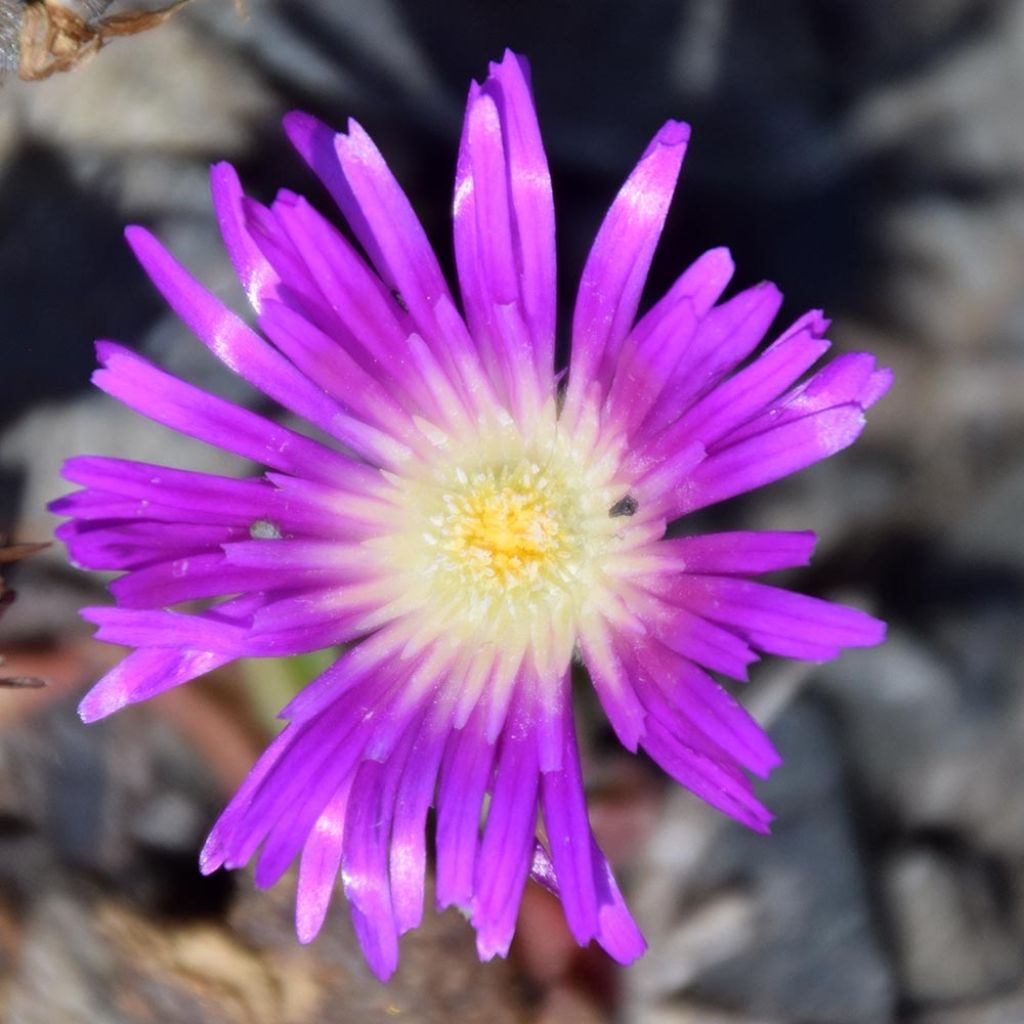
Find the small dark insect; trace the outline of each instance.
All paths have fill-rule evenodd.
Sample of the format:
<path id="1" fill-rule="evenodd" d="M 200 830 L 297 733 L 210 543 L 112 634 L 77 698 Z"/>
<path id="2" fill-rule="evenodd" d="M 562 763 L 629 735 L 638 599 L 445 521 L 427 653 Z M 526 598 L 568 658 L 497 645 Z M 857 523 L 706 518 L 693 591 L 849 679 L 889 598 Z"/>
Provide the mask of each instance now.
<path id="1" fill-rule="evenodd" d="M 409 313 L 409 308 L 402 295 L 397 289 L 392 289 L 391 292 L 392 296 L 404 313 Z"/>
<path id="2" fill-rule="evenodd" d="M 612 505 L 608 513 L 610 517 L 626 517 L 633 516 L 638 509 L 639 505 L 637 500 L 632 495 L 627 495 Z"/>

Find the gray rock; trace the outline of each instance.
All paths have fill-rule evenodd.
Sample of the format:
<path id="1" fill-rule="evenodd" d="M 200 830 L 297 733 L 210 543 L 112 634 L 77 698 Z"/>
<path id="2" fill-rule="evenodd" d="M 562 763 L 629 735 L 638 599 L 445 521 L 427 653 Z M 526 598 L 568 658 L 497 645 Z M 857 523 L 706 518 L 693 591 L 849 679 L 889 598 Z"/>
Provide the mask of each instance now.
<path id="1" fill-rule="evenodd" d="M 705 887 L 733 886 L 749 893 L 754 900 L 757 940 L 750 949 L 705 973 L 693 986 L 694 994 L 715 1004 L 775 1020 L 811 1020 L 825 1024 L 868 1024 L 887 1019 L 894 1008 L 896 989 L 874 919 L 847 790 L 834 726 L 811 699 L 802 698 L 784 714 L 773 734 L 786 763 L 760 792 L 777 815 L 770 840 L 730 827 L 711 850 L 700 876 Z"/>
<path id="2" fill-rule="evenodd" d="M 950 849 L 920 842 L 889 856 L 882 875 L 903 994 L 916 1004 L 961 999 L 971 1000 L 1000 994 L 1020 976 L 1020 937 L 1012 905 L 1008 906 L 992 867 L 970 848 Z"/>

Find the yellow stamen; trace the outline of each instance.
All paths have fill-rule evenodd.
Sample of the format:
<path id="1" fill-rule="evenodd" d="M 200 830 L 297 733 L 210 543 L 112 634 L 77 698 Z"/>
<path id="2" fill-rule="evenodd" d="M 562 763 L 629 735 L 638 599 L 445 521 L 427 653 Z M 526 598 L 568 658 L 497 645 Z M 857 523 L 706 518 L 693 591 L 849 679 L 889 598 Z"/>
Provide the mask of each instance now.
<path id="1" fill-rule="evenodd" d="M 519 480 L 503 485 L 492 478 L 485 478 L 463 495 L 450 500 L 450 511 L 444 526 L 442 548 L 487 575 L 494 575 L 505 585 L 527 577 L 532 577 L 565 554 L 569 539 L 553 504 L 538 486 L 544 478 L 525 472 Z"/>

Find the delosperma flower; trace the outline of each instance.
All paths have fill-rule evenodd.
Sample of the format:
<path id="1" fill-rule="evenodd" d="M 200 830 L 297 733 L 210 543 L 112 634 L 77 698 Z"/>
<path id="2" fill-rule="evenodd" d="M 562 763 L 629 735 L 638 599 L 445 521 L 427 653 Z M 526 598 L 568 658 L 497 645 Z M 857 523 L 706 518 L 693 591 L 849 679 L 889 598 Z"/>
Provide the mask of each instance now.
<path id="1" fill-rule="evenodd" d="M 232 168 L 212 169 L 213 199 L 227 249 L 259 320 L 255 331 L 202 287 L 142 228 L 129 229 L 128 240 L 153 282 L 192 331 L 233 371 L 318 431 L 315 438 L 195 388 L 112 342 L 100 342 L 96 386 L 149 418 L 261 465 L 263 475 L 234 479 L 102 457 L 70 459 L 64 475 L 83 488 L 53 505 L 71 519 L 58 530 L 79 566 L 124 572 L 110 585 L 117 606 L 85 609 L 100 639 L 135 649 L 83 699 L 81 716 L 89 722 L 245 656 L 284 656 L 347 644 L 335 663 L 280 712 L 286 723 L 216 824 L 200 857 L 204 872 L 256 860 L 256 883 L 270 886 L 298 858 L 297 932 L 303 942 L 318 934 L 339 875 L 366 958 L 382 979 L 396 969 L 399 937 L 422 919 L 429 811 L 435 812 L 437 905 L 461 907 L 475 928 L 481 958 L 507 953 L 529 874 L 559 894 L 571 933 L 627 963 L 645 947 L 589 826 L 570 696 L 571 666 L 583 664 L 616 735 L 631 752 L 641 749 L 685 787 L 754 830 L 767 831 L 770 815 L 756 798 L 748 775 L 766 776 L 780 761 L 768 737 L 708 672 L 743 680 L 758 651 L 815 661 L 882 640 L 885 627 L 867 614 L 750 580 L 758 574 L 807 564 L 814 535 L 774 531 L 687 536 L 687 514 L 783 477 L 847 447 L 862 431 L 864 410 L 886 391 L 891 377 L 868 354 L 843 354 L 806 376 L 829 346 L 821 313 L 806 314 L 754 357 L 782 301 L 774 285 L 760 284 L 720 301 L 734 268 L 725 249 L 708 251 L 638 320 L 640 296 L 690 136 L 686 125 L 669 121 L 657 134 L 611 205 L 584 268 L 572 318 L 568 367 L 556 367 L 555 225 L 551 186 L 523 60 L 509 53 L 470 94 L 457 163 L 453 216 L 460 304 L 451 293 L 421 226 L 377 149 L 357 123 L 339 136 L 302 113 L 286 118 L 287 134 L 336 200 L 362 252 L 301 197 L 283 191 L 269 207 L 244 197 Z"/>

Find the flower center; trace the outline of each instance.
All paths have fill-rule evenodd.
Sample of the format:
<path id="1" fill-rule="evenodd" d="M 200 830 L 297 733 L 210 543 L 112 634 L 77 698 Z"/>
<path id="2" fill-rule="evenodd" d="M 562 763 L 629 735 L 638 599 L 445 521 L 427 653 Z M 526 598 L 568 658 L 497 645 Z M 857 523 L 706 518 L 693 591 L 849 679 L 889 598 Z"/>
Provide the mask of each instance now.
<path id="1" fill-rule="evenodd" d="M 548 492 L 551 483 L 538 465 L 526 464 L 511 471 L 479 473 L 459 492 L 446 494 L 444 500 L 447 512 L 441 523 L 439 546 L 446 566 L 460 572 L 476 583 L 491 580 L 503 587 L 511 587 L 550 574 L 561 576 L 574 546 L 572 532 L 566 519 L 571 517 L 571 509 L 559 508 Z"/>
<path id="2" fill-rule="evenodd" d="M 411 638 L 443 634 L 446 643 L 470 652 L 497 653 L 513 668 L 528 650 L 537 672 L 556 679 L 569 663 L 576 638 L 595 613 L 613 605 L 617 559 L 645 533 L 637 520 L 615 510 L 628 493 L 627 482 L 618 476 L 622 445 L 619 437 L 602 435 L 596 408 L 570 433 L 560 422 L 552 399 L 523 430 L 508 416 L 481 417 L 472 430 L 458 436 L 437 435 L 432 447 L 388 479 L 394 487 L 393 512 L 387 532 L 365 542 L 378 555 L 391 602 L 370 624 L 401 615 L 418 630 Z"/>

